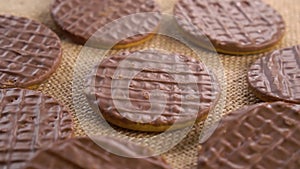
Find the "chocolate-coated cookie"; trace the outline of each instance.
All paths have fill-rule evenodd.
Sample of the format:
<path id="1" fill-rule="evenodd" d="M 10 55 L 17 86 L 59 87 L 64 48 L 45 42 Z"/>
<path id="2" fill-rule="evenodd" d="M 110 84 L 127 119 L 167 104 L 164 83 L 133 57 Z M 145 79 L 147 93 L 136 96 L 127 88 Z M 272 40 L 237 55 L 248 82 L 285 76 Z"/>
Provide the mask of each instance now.
<path id="1" fill-rule="evenodd" d="M 110 45 L 116 41 L 115 48 L 122 48 L 127 47 L 141 43 L 151 36 L 151 32 L 154 32 L 158 27 L 161 16 L 159 8 L 154 0 L 134 0 L 136 1 L 128 0 L 55 0 L 52 6 L 51 12 L 53 18 L 59 27 L 63 30 L 77 43 L 84 44 L 89 40 L 88 46 L 100 47 Z M 133 14 L 142 13 L 147 13 L 152 12 L 152 14 L 140 14 L 132 16 L 124 22 L 114 22 L 113 26 L 107 29 L 106 34 L 96 33 L 98 31 L 106 32 L 100 28 L 102 28 L 107 24 L 111 23 L 116 20 Z M 135 36 L 131 36 L 133 32 Z"/>
<path id="2" fill-rule="evenodd" d="M 261 0 L 179 0 L 175 7 L 174 12 L 175 18 L 180 28 L 189 39 L 203 47 L 213 50 L 215 49 L 219 52 L 231 54 L 246 54 L 262 52 L 275 45 L 283 36 L 285 29 L 285 24 L 281 15 L 269 5 Z M 212 48 L 210 44 L 214 45 Z"/>
<path id="3" fill-rule="evenodd" d="M 256 96 L 265 101 L 283 101 L 295 103 L 300 103 L 300 45 L 274 51 L 270 53 L 266 56 L 258 59 L 251 65 L 248 71 L 248 80 L 250 88 Z"/>
<path id="4" fill-rule="evenodd" d="M 131 169 L 171 169 L 172 167 L 167 164 L 161 157 L 157 156 L 153 157 L 141 158 L 147 154 L 148 150 L 143 147 L 130 143 L 119 141 L 115 139 L 104 137 L 99 137 L 92 140 L 87 137 L 79 137 L 55 143 L 48 148 L 43 149 L 36 154 L 28 163 L 25 168 L 30 169 L 80 169 L 84 168 L 91 169 L 122 169 L 126 168 Z M 141 157 L 139 158 L 128 158 L 133 156 L 137 157 Z M 114 154 L 110 152 L 118 152 L 118 154 Z M 100 146 L 105 146 L 105 150 L 103 147 Z"/>
<path id="5" fill-rule="evenodd" d="M 172 126 L 174 130 L 180 128 L 193 124 L 196 120 L 200 121 L 205 119 L 208 113 L 215 104 L 219 96 L 219 86 L 215 77 L 209 69 L 201 62 L 194 58 L 177 54 L 164 52 L 156 50 L 140 50 L 142 51 L 126 52 L 116 54 L 104 59 L 100 64 L 96 66 L 92 73 L 87 79 L 87 85 L 86 94 L 90 103 L 95 110 L 99 109 L 106 120 L 111 123 L 121 127 L 135 130 L 148 131 L 164 131 Z"/>
<path id="6" fill-rule="evenodd" d="M 21 89 L 0 89 L 0 168 L 11 169 L 22 168 L 27 160 L 38 150 L 56 141 L 65 139 L 71 137 L 73 132 L 71 114 L 60 104 L 55 99 L 36 91 Z"/>
<path id="7" fill-rule="evenodd" d="M 60 40 L 56 34 L 48 28 L 40 23 L 26 18 L 8 15 L 0 15 L 0 88 L 17 87 L 31 87 L 40 83 L 47 79 L 56 69 L 59 65 L 61 58 L 62 52 Z"/>
<path id="8" fill-rule="evenodd" d="M 232 113 L 225 117 L 219 126 L 210 138 L 203 144 L 199 154 L 198 165 L 198 169 L 206 169 L 219 168 L 226 169 L 239 168 L 248 169 L 257 168 L 261 169 L 282 168 L 295 169 L 300 167 L 299 159 L 300 155 L 300 105 L 281 102 L 275 102 L 273 103 L 262 103 L 245 107 Z"/>

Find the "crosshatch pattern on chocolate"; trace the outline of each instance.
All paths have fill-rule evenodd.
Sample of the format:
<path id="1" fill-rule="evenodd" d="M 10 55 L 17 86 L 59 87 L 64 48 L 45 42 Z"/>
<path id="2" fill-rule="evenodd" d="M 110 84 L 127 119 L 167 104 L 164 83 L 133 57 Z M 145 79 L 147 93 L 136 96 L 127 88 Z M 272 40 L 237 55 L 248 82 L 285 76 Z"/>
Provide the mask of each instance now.
<path id="1" fill-rule="evenodd" d="M 56 34 L 52 30 L 37 22 L 26 18 L 8 15 L 0 15 L 0 86 L 1 88 L 10 87 L 28 87 L 40 83 L 45 80 L 55 71 L 59 64 L 61 59 L 61 53 L 62 55 L 60 40 Z"/>
<path id="2" fill-rule="evenodd" d="M 73 121 L 70 113 L 65 108 L 52 98 L 35 91 L 20 89 L 0 89 L 0 168 L 21 168 L 30 157 L 39 149 L 57 141 L 66 139 L 71 137 L 73 132 L 72 121 Z"/>

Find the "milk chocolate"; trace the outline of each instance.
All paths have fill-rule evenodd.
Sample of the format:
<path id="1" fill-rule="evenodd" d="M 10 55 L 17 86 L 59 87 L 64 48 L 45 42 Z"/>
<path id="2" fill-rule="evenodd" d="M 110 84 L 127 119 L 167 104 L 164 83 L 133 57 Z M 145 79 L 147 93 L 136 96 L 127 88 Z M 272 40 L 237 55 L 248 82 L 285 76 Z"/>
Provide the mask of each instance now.
<path id="1" fill-rule="evenodd" d="M 159 24 L 161 16 L 159 8 L 154 0 L 137 0 L 133 1 L 129 0 L 91 0 L 87 1 L 77 0 L 55 0 L 52 6 L 51 13 L 54 20 L 60 28 L 76 42 L 80 44 L 85 44 L 90 39 L 89 43 L 87 45 L 98 47 L 109 45 L 115 41 L 120 45 L 126 45 L 131 43 L 135 43 L 144 39 L 150 35 L 150 32 L 154 32 Z M 104 34 L 94 34 L 98 31 L 104 31 L 102 29 L 105 25 L 123 17 L 138 13 L 146 13 L 148 12 L 152 12 L 156 14 L 138 15 L 131 17 L 123 24 L 119 23 L 116 29 L 112 27 Z M 130 36 L 134 32 L 135 36 Z M 124 39 L 124 35 L 127 35 Z"/>
<path id="2" fill-rule="evenodd" d="M 17 87 L 30 87 L 40 83 L 47 79 L 56 69 L 59 65 L 61 58 L 62 51 L 61 47 L 60 40 L 56 34 L 48 28 L 40 23 L 26 18 L 8 15 L 0 15 L 0 88 Z"/>
<path id="3" fill-rule="evenodd" d="M 283 101 L 295 103 L 300 103 L 300 45 L 274 51 L 270 53 L 266 56 L 258 59 L 250 66 L 248 73 L 248 80 L 250 87 L 256 96 L 265 101 Z"/>
<path id="4" fill-rule="evenodd" d="M 175 20 L 176 20 L 180 28 L 190 40 L 206 48 L 213 50 L 215 49 L 220 52 L 232 54 L 244 54 L 261 52 L 275 45 L 283 36 L 285 29 L 285 24 L 281 15 L 269 5 L 261 0 L 179 0 L 174 9 Z"/>
<path id="5" fill-rule="evenodd" d="M 65 108 L 54 99 L 48 96 L 36 91 L 21 89 L 0 89 L 0 168 L 13 169 L 22 168 L 27 160 L 38 150 L 42 147 L 44 147 L 56 141 L 65 139 L 71 137 L 73 132 L 71 115 Z"/>
<path id="6" fill-rule="evenodd" d="M 199 121 L 205 119 L 208 113 L 215 104 L 219 96 L 219 86 L 217 80 L 211 71 L 201 62 L 194 58 L 178 54 L 164 52 L 156 50 L 140 50 L 142 51 L 126 52 L 120 53 L 107 57 L 98 65 L 94 69 L 87 79 L 86 94 L 90 103 L 96 112 L 98 108 L 105 119 L 109 122 L 118 126 L 135 130 L 150 131 L 164 131 L 174 124 L 174 129 L 185 127 L 198 120 Z M 151 92 L 156 90 L 166 95 L 166 101 L 161 98 L 152 100 L 153 104 L 150 101 Z M 127 74 L 133 74 L 140 66 L 144 67 L 132 77 L 128 75 L 116 77 L 115 72 L 120 69 Z M 128 65 L 119 66 L 125 59 Z M 177 82 L 176 76 L 185 78 Z M 118 109 L 115 104 L 116 102 L 121 102 Z M 123 82 L 130 80 L 129 86 Z M 130 93 L 126 97 L 126 88 Z M 115 95 L 120 91 L 125 94 Z M 133 105 L 127 109 L 129 103 Z M 112 85 L 115 80 L 116 86 Z M 160 68 L 154 66 L 159 64 Z M 112 98 L 112 93 L 116 97 Z M 173 70 L 169 73 L 167 70 Z M 138 56 L 134 58 L 130 56 Z M 134 110 L 127 110 L 132 108 Z"/>
<path id="7" fill-rule="evenodd" d="M 245 107 L 230 114 L 224 118 L 219 126 L 210 138 L 203 144 L 199 154 L 198 165 L 198 169 L 225 168 L 223 169 L 240 168 L 246 169 L 255 168 L 263 169 L 280 168 L 286 168 L 295 169 L 300 167 L 299 159 L 300 155 L 300 136 L 300 105 L 281 102 L 275 102 L 271 103 L 262 103 Z"/>
<path id="8" fill-rule="evenodd" d="M 149 150 L 131 143 L 119 141 L 115 139 L 106 137 L 99 137 L 92 140 L 87 137 L 78 137 L 80 138 L 75 138 L 56 143 L 52 145 L 48 148 L 43 149 L 36 154 L 28 163 L 25 168 L 28 169 L 41 169 L 45 168 L 50 169 L 84 169 L 82 168 L 93 169 L 101 168 L 110 169 L 122 169 L 126 168 L 135 169 L 171 169 L 172 167 L 167 164 L 162 158 L 158 156 L 140 158 L 146 155 Z M 119 152 L 119 154 L 115 154 L 111 153 L 112 149 L 114 153 L 115 152 Z M 138 158 L 129 158 L 132 156 L 140 157 Z M 104 148 L 100 146 L 106 146 Z M 118 155 L 121 154 L 122 156 Z"/>

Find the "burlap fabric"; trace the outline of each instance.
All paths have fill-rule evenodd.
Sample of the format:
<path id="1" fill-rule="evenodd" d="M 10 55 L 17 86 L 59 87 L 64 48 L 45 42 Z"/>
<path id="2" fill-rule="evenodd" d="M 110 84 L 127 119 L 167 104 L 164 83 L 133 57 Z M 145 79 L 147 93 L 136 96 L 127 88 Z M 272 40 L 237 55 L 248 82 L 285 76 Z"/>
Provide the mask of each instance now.
<path id="1" fill-rule="evenodd" d="M 0 14 L 11 14 L 28 17 L 40 21 L 52 29 L 61 37 L 64 52 L 62 64 L 56 72 L 45 82 L 39 86 L 38 90 L 51 95 L 59 100 L 67 106 L 72 112 L 76 112 L 73 101 L 72 88 L 75 64 L 84 64 L 76 62 L 82 46 L 75 44 L 65 37 L 61 31 L 54 24 L 50 16 L 50 8 L 51 0 L 2 0 L 0 3 Z M 224 115 L 245 105 L 253 104 L 260 101 L 248 90 L 248 86 L 246 80 L 246 72 L 249 65 L 256 59 L 263 56 L 264 53 L 258 55 L 236 56 L 218 54 L 221 62 L 217 63 L 212 60 L 207 62 L 212 63 L 210 67 L 214 70 L 223 86 L 223 91 L 227 93 L 226 97 L 225 108 L 220 112 Z M 281 43 L 276 46 L 275 49 L 300 44 L 300 0 L 264 0 L 276 9 L 282 14 L 287 26 L 287 31 Z M 194 168 L 196 163 L 197 153 L 199 146 L 199 133 L 203 124 L 198 124 L 192 130 L 179 144 L 164 154 L 168 162 L 175 168 L 181 169 L 184 168 Z M 167 37 L 157 36 L 151 40 L 141 45 L 130 49 L 139 49 L 147 47 L 158 47 L 173 52 L 177 52 L 188 55 L 193 55 L 192 51 L 173 39 Z M 75 134 L 78 136 L 85 135 L 83 128 L 87 127 L 93 132 L 98 134 L 109 135 L 109 131 L 95 126 L 98 122 L 89 124 L 89 120 L 96 120 L 85 114 L 83 109 L 80 119 L 84 119 L 85 122 L 80 124 L 78 118 L 78 114 L 73 113 L 73 117 L 75 122 Z M 155 136 L 155 134 L 150 134 L 130 131 L 122 129 L 116 128 L 116 130 L 124 135 L 131 136 L 137 139 Z M 171 13 L 173 5 L 176 0 L 159 0 L 162 10 L 165 12 Z M 150 141 L 143 143 L 151 147 L 155 147 L 155 143 Z M 207 56 L 206 60 L 213 53 L 203 51 L 203 55 Z M 173 140 L 165 139 L 166 144 Z M 220 63 L 223 65 L 224 69 L 220 69 Z M 165 135 L 165 137 L 170 137 L 170 135 Z"/>

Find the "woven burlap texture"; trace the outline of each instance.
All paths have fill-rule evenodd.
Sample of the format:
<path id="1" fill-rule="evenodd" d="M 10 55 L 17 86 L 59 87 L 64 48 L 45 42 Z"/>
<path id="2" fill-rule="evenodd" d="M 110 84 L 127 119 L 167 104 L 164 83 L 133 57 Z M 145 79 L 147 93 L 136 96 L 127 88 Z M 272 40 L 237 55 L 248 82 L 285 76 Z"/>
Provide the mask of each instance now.
<path id="1" fill-rule="evenodd" d="M 56 72 L 45 82 L 41 84 L 37 90 L 39 90 L 56 98 L 68 107 L 72 111 L 75 124 L 75 135 L 80 136 L 85 135 L 85 131 L 83 130 L 75 113 L 75 107 L 73 103 L 72 86 L 75 64 L 79 55 L 82 46 L 73 43 L 56 27 L 50 15 L 50 8 L 51 0 L 45 0 L 41 1 L 37 0 L 8 0 L 6 1 L 0 1 L 0 14 L 13 14 L 19 16 L 23 16 L 37 20 L 43 23 L 55 31 L 59 35 L 62 40 L 63 51 L 64 50 L 62 63 Z M 218 56 L 224 68 L 224 74 L 218 74 L 224 77 L 220 80 L 222 84 L 226 84 L 223 90 L 227 93 L 226 98 L 225 107 L 222 112 L 225 114 L 244 106 L 260 102 L 248 89 L 246 78 L 247 69 L 254 60 L 266 54 L 266 52 L 258 55 L 234 56 L 219 54 Z M 287 1 L 281 0 L 264 0 L 276 9 L 282 14 L 287 26 L 286 34 L 280 43 L 273 49 L 277 49 L 294 45 L 300 44 L 300 0 L 291 0 Z M 199 146 L 199 133 L 201 128 L 201 124 L 195 126 L 187 136 L 176 146 L 164 154 L 167 161 L 175 168 L 182 169 L 195 167 L 197 155 L 197 151 Z M 151 40 L 139 46 L 132 48 L 132 50 L 150 47 L 157 47 L 172 52 L 176 52 L 188 55 L 193 55 L 192 51 L 182 45 L 178 42 L 169 38 L 161 36 L 156 36 Z M 171 13 L 175 0 L 158 0 L 164 12 Z M 118 132 L 138 138 L 143 137 L 149 137 L 156 134 L 149 134 L 130 131 L 117 128 Z M 106 130 L 101 131 L 96 131 L 98 134 L 109 135 Z M 205 55 L 210 56 L 209 52 L 204 52 Z M 94 124 L 88 126 L 92 130 Z M 215 69 L 218 64 L 211 66 Z M 90 117 L 83 117 L 88 121 Z M 153 145 L 148 146 L 153 148 Z"/>

